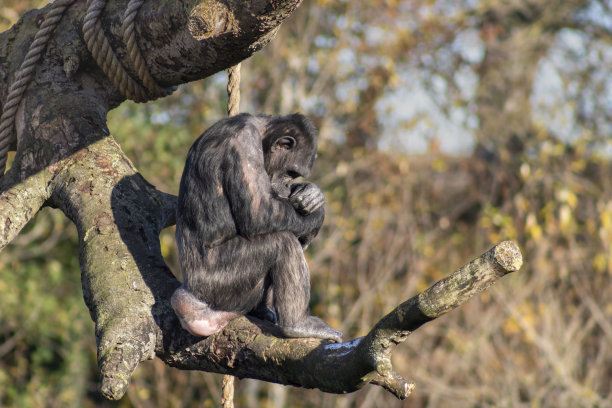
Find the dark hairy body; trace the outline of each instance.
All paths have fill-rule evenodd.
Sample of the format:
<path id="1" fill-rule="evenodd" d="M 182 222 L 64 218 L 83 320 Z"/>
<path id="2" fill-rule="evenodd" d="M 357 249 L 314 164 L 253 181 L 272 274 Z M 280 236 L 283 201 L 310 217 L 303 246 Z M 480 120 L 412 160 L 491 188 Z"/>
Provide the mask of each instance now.
<path id="1" fill-rule="evenodd" d="M 324 196 L 314 183 L 291 183 L 296 177 L 308 177 L 316 157 L 316 131 L 310 121 L 302 115 L 272 116 L 241 114 L 218 122 L 201 135 L 189 151 L 179 191 L 176 237 L 184 283 L 172 296 L 172 305 L 184 328 L 195 335 L 206 336 L 219 331 L 232 319 L 248 313 L 276 322 L 287 337 L 316 337 L 340 341 L 343 333 L 332 328 L 319 318 L 309 314 L 310 276 L 303 250 L 317 234 L 324 220 Z"/>

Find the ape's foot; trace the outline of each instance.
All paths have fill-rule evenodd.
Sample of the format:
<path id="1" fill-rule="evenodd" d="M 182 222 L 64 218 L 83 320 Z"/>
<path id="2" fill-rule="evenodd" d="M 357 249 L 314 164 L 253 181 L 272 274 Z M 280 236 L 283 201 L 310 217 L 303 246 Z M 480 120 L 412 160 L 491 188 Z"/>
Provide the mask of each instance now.
<path id="1" fill-rule="evenodd" d="M 289 326 L 281 326 L 284 335 L 288 337 L 303 338 L 309 337 L 333 340 L 338 343 L 342 342 L 343 333 L 342 332 L 331 327 L 321 319 L 315 316 L 308 316 L 296 324 Z"/>
<path id="2" fill-rule="evenodd" d="M 276 324 L 278 320 L 276 313 L 264 305 L 260 305 L 249 312 L 248 315 L 258 318 L 258 319 L 270 322 Z"/>

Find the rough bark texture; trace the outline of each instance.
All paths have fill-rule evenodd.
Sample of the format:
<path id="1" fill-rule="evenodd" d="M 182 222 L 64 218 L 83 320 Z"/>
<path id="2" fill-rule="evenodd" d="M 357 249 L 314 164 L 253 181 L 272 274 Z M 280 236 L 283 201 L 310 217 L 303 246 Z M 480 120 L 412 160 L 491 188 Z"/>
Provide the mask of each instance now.
<path id="1" fill-rule="evenodd" d="M 85 2 L 76 2 L 66 13 L 47 49 L 17 115 L 16 159 L 0 185 L 0 250 L 9 242 L 44 204 L 59 208 L 76 224 L 79 236 L 83 292 L 95 326 L 102 391 L 107 398 L 118 399 L 125 393 L 132 373 L 139 362 L 157 356 L 174 367 L 224 373 L 340 393 L 351 392 L 370 382 L 380 385 L 404 399 L 412 387 L 391 369 L 390 352 L 413 330 L 462 303 L 498 277 L 520 267 L 520 254 L 515 244 L 504 243 L 420 295 L 404 303 L 382 320 L 367 337 L 338 345 L 312 339 L 281 339 L 273 326 L 238 318 L 219 334 L 204 339 L 191 336 L 181 328 L 167 300 L 179 283 L 162 260 L 158 236 L 161 229 L 174 223 L 176 197 L 158 191 L 141 177 L 110 135 L 105 123 L 107 112 L 125 99 L 96 65 L 83 42 L 82 30 Z M 136 18 L 139 44 L 153 77 L 165 87 L 199 79 L 237 63 L 265 45 L 274 35 L 280 23 L 298 6 L 300 0 L 206 1 L 146 1 Z M 4 104 L 8 88 L 47 9 L 29 11 L 11 30 L 0 35 L 0 94 Z M 119 31 L 127 0 L 109 1 L 101 19 L 114 51 L 127 69 L 131 69 Z"/>

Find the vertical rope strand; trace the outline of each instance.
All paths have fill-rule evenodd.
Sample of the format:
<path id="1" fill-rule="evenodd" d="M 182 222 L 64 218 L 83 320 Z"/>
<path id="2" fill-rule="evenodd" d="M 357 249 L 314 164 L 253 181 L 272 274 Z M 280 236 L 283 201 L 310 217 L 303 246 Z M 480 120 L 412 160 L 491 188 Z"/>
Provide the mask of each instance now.
<path id="1" fill-rule="evenodd" d="M 228 116 L 233 116 L 239 113 L 240 95 L 240 85 L 241 65 L 240 63 L 228 69 L 228 83 L 227 87 L 228 99 L 228 103 L 227 108 Z"/>
<path id="2" fill-rule="evenodd" d="M 230 375 L 223 375 L 222 382 L 222 399 L 221 403 L 223 408 L 234 408 L 233 399 L 234 401 L 234 377 Z"/>
<path id="3" fill-rule="evenodd" d="M 228 83 L 227 87 L 228 99 L 227 112 L 230 117 L 239 114 L 240 94 L 240 73 L 241 65 L 240 63 L 228 69 Z M 234 384 L 235 380 L 233 376 L 229 375 L 223 375 L 222 382 L 222 408 L 234 408 Z"/>

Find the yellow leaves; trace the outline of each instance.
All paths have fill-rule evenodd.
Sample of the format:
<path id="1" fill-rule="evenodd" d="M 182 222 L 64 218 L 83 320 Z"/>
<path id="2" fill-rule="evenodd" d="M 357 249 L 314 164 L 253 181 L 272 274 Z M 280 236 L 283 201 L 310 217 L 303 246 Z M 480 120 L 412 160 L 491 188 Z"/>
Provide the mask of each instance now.
<path id="1" fill-rule="evenodd" d="M 608 232 L 612 232 L 612 207 L 611 209 L 609 204 L 605 210 L 601 212 L 600 218 L 601 226 L 603 231 L 607 230 Z M 607 236 L 610 237 L 610 235 Z"/>
<path id="2" fill-rule="evenodd" d="M 556 195 L 557 199 L 558 200 L 563 203 L 567 203 L 572 209 L 575 208 L 578 202 L 578 198 L 574 192 L 566 188 L 562 188 L 564 189 L 559 190 Z"/>
<path id="3" fill-rule="evenodd" d="M 430 280 L 426 279 L 425 277 L 421 277 L 417 282 L 416 286 L 415 288 L 417 293 L 423 292 L 424 291 L 429 287 L 431 283 Z"/>
<path id="4" fill-rule="evenodd" d="M 596 255 L 593 260 L 593 266 L 598 272 L 603 272 L 607 269 L 608 273 L 612 276 L 612 262 L 610 262 L 612 255 L 612 202 L 609 202 L 601 212 L 600 219 L 599 238 L 602 240 L 603 246 L 607 249 L 607 253 L 601 253 Z"/>
<path id="5" fill-rule="evenodd" d="M 592 265 L 596 272 L 602 273 L 606 271 L 608 264 L 607 256 L 603 253 L 597 253 L 593 259 Z"/>
<path id="6" fill-rule="evenodd" d="M 531 169 L 528 163 L 522 163 L 520 167 L 520 171 L 521 177 L 525 180 L 527 180 L 531 172 Z"/>
<path id="7" fill-rule="evenodd" d="M 534 331 L 537 332 L 537 328 L 542 322 L 542 316 L 545 316 L 550 313 L 548 304 L 542 302 L 534 303 L 527 301 L 518 306 L 512 314 L 512 315 L 506 318 L 502 326 L 502 330 L 506 336 L 515 336 L 520 335 L 522 340 L 527 343 L 532 343 L 534 340 L 529 333 Z"/>
<path id="8" fill-rule="evenodd" d="M 137 391 L 138 396 L 140 399 L 147 400 L 151 397 L 151 395 L 150 391 L 146 388 L 139 388 Z"/>
<path id="9" fill-rule="evenodd" d="M 395 88 L 399 87 L 402 83 L 402 79 L 400 75 L 398 75 L 396 71 L 393 71 L 390 75 L 388 79 L 388 81 L 386 85 L 390 87 L 391 88 Z"/>
<path id="10" fill-rule="evenodd" d="M 354 241 L 357 236 L 357 232 L 355 230 L 351 229 L 344 231 L 343 235 L 343 239 L 348 242 Z"/>
<path id="11" fill-rule="evenodd" d="M 583 171 L 586 167 L 587 163 L 585 159 L 581 158 L 580 158 L 570 163 L 570 168 L 573 172 L 578 173 Z"/>
<path id="12" fill-rule="evenodd" d="M 376 192 L 368 192 L 363 198 L 364 202 L 369 206 L 371 207 L 380 204 L 380 195 Z M 354 208 L 358 208 L 355 204 Z"/>
<path id="13" fill-rule="evenodd" d="M 387 225 L 388 225 L 383 218 L 379 217 L 377 217 L 372 221 L 371 226 L 374 230 L 379 231 L 380 231 L 384 230 Z"/>
<path id="14" fill-rule="evenodd" d="M 529 213 L 526 220 L 525 227 L 525 231 L 533 240 L 538 241 L 542 236 L 542 229 L 538 223 L 536 217 L 534 213 Z"/>
<path id="15" fill-rule="evenodd" d="M 521 332 L 520 326 L 519 325 L 516 320 L 512 318 L 507 318 L 509 319 L 506 319 L 502 327 L 503 332 L 505 336 L 509 336 L 516 335 Z"/>
<path id="16" fill-rule="evenodd" d="M 160 236 L 160 244 L 161 252 L 163 257 L 168 257 L 171 253 L 174 247 L 174 240 L 173 235 L 169 234 L 163 234 L 161 235 Z"/>
<path id="17" fill-rule="evenodd" d="M 443 158 L 435 159 L 432 163 L 432 169 L 437 172 L 441 173 L 447 171 L 448 169 L 448 165 L 447 161 Z"/>
<path id="18" fill-rule="evenodd" d="M 518 195 L 514 197 L 514 202 L 518 210 L 519 210 L 524 213 L 526 213 L 530 210 L 531 206 L 531 204 L 529 200 L 524 196 L 520 194 L 518 194 Z"/>
<path id="19" fill-rule="evenodd" d="M 484 212 L 484 214 L 479 221 L 481 227 L 489 231 L 488 239 L 495 242 L 507 239 L 516 239 L 517 235 L 514 218 L 508 214 L 501 213 L 498 208 L 492 207 L 487 207 Z"/>
<path id="20" fill-rule="evenodd" d="M 570 207 L 567 205 L 562 205 L 559 210 L 559 221 L 560 223 L 561 231 L 565 233 L 568 232 L 570 225 L 571 227 L 572 221 L 572 216 Z"/>
<path id="21" fill-rule="evenodd" d="M 331 201 L 333 202 L 329 203 L 328 204 L 332 212 L 337 214 L 342 212 L 342 209 L 343 205 L 341 201 Z"/>

